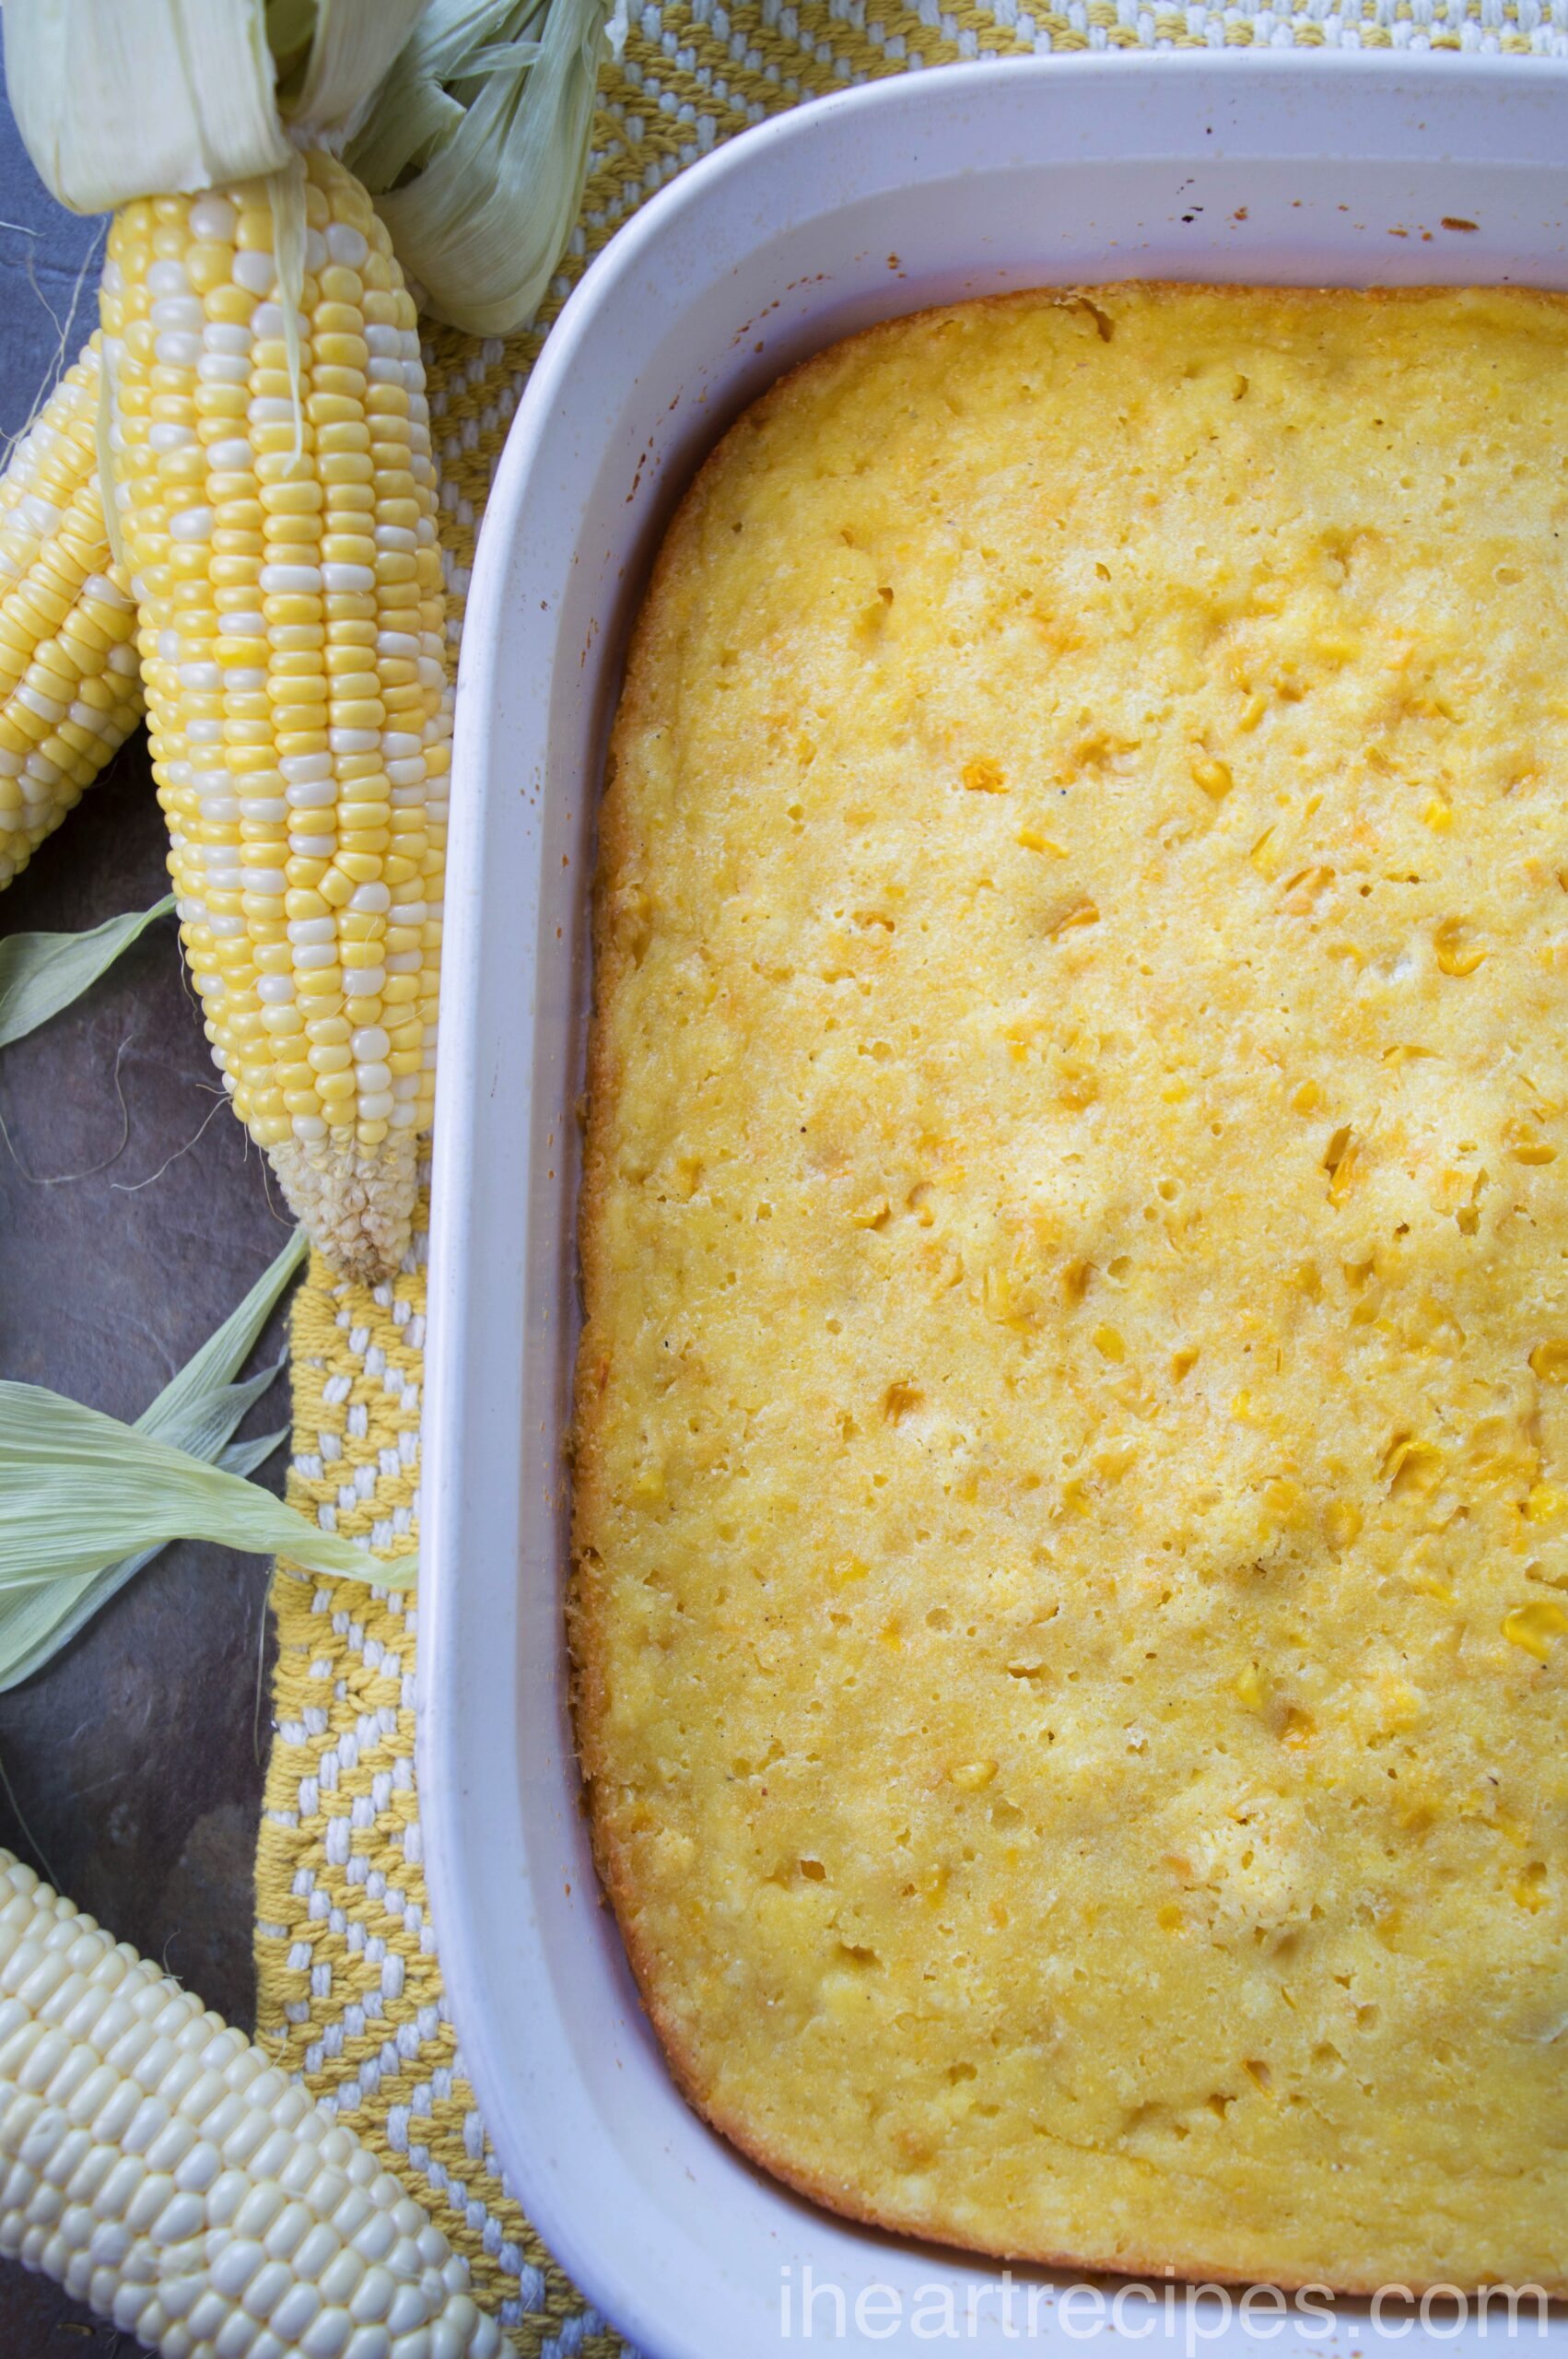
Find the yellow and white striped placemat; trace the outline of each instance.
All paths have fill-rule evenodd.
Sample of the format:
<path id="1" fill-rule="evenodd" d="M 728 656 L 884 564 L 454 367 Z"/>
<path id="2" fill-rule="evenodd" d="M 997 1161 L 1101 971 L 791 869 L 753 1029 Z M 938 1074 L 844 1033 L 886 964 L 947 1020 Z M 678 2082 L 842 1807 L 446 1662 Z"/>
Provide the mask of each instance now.
<path id="1" fill-rule="evenodd" d="M 624 2346 L 554 2264 L 506 2186 L 461 2065 L 429 1925 L 413 1762 L 415 1608 L 401 1598 L 279 1579 L 273 1589 L 279 1648 L 274 1691 L 275 1730 L 257 1860 L 258 2031 L 406 2180 L 474 2265 L 477 2284 L 529 2359 L 609 2359 Z M 639 204 L 688 162 L 766 114 L 855 81 L 983 56 L 1106 48 L 1350 45 L 1568 54 L 1568 0 L 1311 0 L 1297 8 L 1149 5 L 1143 0 L 1069 0 L 1069 5 L 883 0 L 651 1 L 635 9 L 624 58 L 603 74 L 584 212 L 538 330 L 505 344 L 439 333 L 429 352 L 433 434 L 439 461 L 455 648 L 474 537 L 497 455 L 544 332 L 584 262 Z M 315 1258 L 293 1308 L 294 1440 L 290 1498 L 328 1525 L 385 1543 L 416 1519 L 426 1285 L 423 1227 L 404 1274 L 382 1289 L 336 1287 Z"/>

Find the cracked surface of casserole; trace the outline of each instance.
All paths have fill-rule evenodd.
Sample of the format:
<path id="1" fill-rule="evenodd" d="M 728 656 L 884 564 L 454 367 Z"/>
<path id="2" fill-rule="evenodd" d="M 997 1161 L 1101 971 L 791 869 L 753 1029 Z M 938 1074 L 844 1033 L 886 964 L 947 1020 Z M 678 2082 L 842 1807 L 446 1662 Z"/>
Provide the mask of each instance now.
<path id="1" fill-rule="evenodd" d="M 1568 2281 L 1568 303 L 1549 295 L 1114 288 L 1025 295 L 907 319 L 831 349 L 761 400 L 724 439 L 674 521 L 634 642 L 603 820 L 576 1438 L 575 1709 L 601 1866 L 654 2024 L 692 2101 L 754 2157 L 850 2215 L 1000 2253 L 1300 2282 Z"/>

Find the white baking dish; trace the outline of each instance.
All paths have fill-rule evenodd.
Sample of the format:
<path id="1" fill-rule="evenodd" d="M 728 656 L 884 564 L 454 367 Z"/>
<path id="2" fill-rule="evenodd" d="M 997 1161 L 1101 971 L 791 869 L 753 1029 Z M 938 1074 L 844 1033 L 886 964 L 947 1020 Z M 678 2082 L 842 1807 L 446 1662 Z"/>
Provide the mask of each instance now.
<path id="1" fill-rule="evenodd" d="M 692 467 L 738 407 L 802 355 L 887 314 L 1009 286 L 1144 276 L 1343 283 L 1503 280 L 1568 286 L 1568 68 L 1540 61 L 1262 52 L 1028 61 L 898 77 L 771 121 L 686 173 L 635 217 L 589 273 L 552 335 L 512 428 L 486 517 L 464 631 L 451 868 L 423 1494 L 420 1778 L 427 1867 L 445 1977 L 466 2060 L 509 2181 L 565 2266 L 649 2359 L 746 2359 L 803 2339 L 798 2295 L 806 2268 L 845 2295 L 815 2306 L 812 2341 L 897 2353 L 944 2348 L 941 2288 L 954 2294 L 959 2341 L 979 2351 L 1090 2340 L 1093 2304 L 1062 2313 L 1047 2279 L 1031 2337 L 1023 2293 L 1007 2313 L 999 2270 L 861 2232 L 812 2210 L 753 2171 L 689 2113 L 666 2075 L 593 1879 L 565 1708 L 561 1609 L 567 1506 L 562 1445 L 576 1319 L 572 1244 L 594 804 L 625 630 L 656 537 Z M 1280 2350 L 1376 2348 L 1364 2304 L 1346 2304 L 1334 2322 L 1291 2319 Z M 1124 2304 L 1123 2334 L 1187 2340 L 1187 2295 L 1171 2316 Z M 1475 2320 L 1452 2339 L 1442 2313 L 1409 2339 L 1480 2346 Z M 1219 2339 L 1261 2341 L 1258 2318 Z M 1568 2354 L 1568 2321 L 1556 2320 L 1549 2342 Z"/>

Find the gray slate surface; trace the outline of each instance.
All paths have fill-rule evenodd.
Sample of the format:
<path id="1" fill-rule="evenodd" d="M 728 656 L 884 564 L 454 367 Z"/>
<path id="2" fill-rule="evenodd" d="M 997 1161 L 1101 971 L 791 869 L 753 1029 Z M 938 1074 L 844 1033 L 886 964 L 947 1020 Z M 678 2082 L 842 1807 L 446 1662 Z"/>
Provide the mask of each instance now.
<path id="1" fill-rule="evenodd" d="M 134 1417 L 235 1305 L 285 1241 L 287 1220 L 262 1161 L 220 1097 L 169 920 L 154 928 L 88 997 L 0 1059 L 0 1376 L 49 1385 L 117 1415 Z M 249 2028 L 253 2019 L 252 1862 L 268 1730 L 264 1686 L 266 1566 L 209 1546 L 177 1545 L 148 1567 L 46 1672 L 0 1700 L 0 1839 L 123 1938 L 171 1969 L 226 2017 Z M 97 322 L 93 273 L 76 292 L 80 267 L 101 245 L 104 224 L 64 215 L 36 182 L 0 97 L 0 434 L 7 443 L 58 367 L 63 327 L 77 295 L 71 354 Z M 165 893 L 162 827 L 140 732 L 15 886 L 0 895 L 0 933 L 86 927 Z M 135 2349 L 41 2280 L 0 2261 L 0 2352 L 6 2359 L 107 2359 Z M 287 1383 L 275 1385 L 244 1430 L 268 1432 L 288 1422 Z M 275 1320 L 256 1364 L 282 1351 L 282 1319 Z M 282 1489 L 281 1451 L 258 1478 Z"/>

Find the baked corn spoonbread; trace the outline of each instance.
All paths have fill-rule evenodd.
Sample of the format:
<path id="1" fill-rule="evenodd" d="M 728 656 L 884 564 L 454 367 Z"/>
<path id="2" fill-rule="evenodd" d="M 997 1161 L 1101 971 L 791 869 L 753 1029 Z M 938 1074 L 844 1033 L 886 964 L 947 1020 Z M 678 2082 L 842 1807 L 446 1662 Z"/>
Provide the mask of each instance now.
<path id="1" fill-rule="evenodd" d="M 710 459 L 670 532 L 634 641 L 603 817 L 581 1250 L 586 1300 L 576 1416 L 575 1713 L 601 1868 L 652 2018 L 692 2103 L 760 2164 L 840 2212 L 991 2254 L 1295 2283 L 1568 2286 L 1568 725 L 1560 622 L 1568 598 L 1568 307 L 1529 291 L 1366 293 L 1129 286 L 1026 294 L 904 320 L 827 351 L 755 405 Z"/>
<path id="2" fill-rule="evenodd" d="M 99 403 L 98 339 L 95 335 L 17 443 L 0 478 L 0 888 L 10 883 L 97 777 L 142 717 L 135 603 L 110 549 L 99 480 L 96 429 Z"/>

